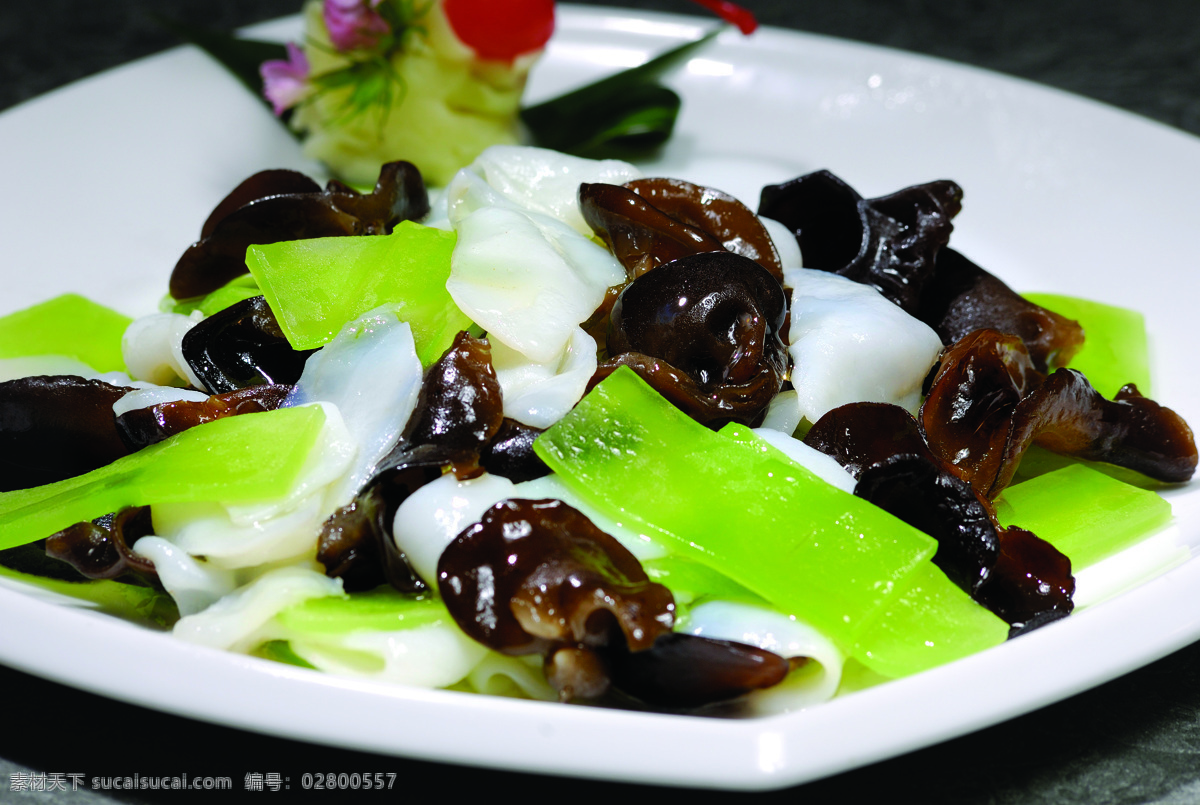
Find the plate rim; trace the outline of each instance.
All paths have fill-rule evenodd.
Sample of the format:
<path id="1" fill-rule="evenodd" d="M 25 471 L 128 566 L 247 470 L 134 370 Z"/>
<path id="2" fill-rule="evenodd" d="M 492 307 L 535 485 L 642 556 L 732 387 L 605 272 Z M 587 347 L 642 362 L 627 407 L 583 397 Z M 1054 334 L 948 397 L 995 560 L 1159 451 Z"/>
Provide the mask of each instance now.
<path id="1" fill-rule="evenodd" d="M 266 681 L 291 687 L 313 685 L 353 700 L 376 695 L 423 711 L 429 707 L 471 711 L 482 709 L 531 721 L 522 728 L 535 733 L 544 714 L 552 721 L 586 722 L 633 721 L 655 736 L 665 723 L 687 723 L 690 732 L 717 739 L 723 750 L 705 758 L 703 766 L 660 776 L 645 768 L 625 776 L 609 766 L 562 762 L 550 767 L 524 766 L 527 771 L 599 778 L 618 775 L 635 782 L 694 786 L 698 782 L 711 787 L 770 789 L 809 781 L 948 739 L 1032 710 L 1108 680 L 1146 664 L 1200 638 L 1200 615 L 1184 629 L 1160 624 L 1134 632 L 1132 644 L 1144 647 L 1136 660 L 1116 652 L 1110 662 L 1096 665 L 1090 673 L 1012 707 L 994 703 L 968 723 L 949 724 L 932 718 L 923 723 L 922 738 L 901 748 L 877 739 L 860 746 L 857 758 L 825 759 L 819 768 L 803 768 L 792 759 L 797 745 L 804 743 L 804 725 L 873 706 L 883 690 L 901 686 L 917 694 L 937 688 L 947 675 L 985 662 L 995 665 L 998 648 L 1005 651 L 1001 665 L 1026 667 L 1009 658 L 1041 653 L 1041 648 L 1058 636 L 1066 623 L 1086 623 L 1071 630 L 1099 631 L 1111 615 L 1106 602 L 1013 642 L 905 680 L 899 680 L 799 713 L 742 721 L 719 721 L 694 717 L 576 708 L 537 702 L 520 702 L 446 691 L 395 690 L 384 683 L 354 682 L 325 675 L 317 682 L 309 671 L 168 640 L 170 662 L 180 666 L 191 662 L 213 671 L 213 680 L 250 677 L 254 686 Z M 63 674 L 47 666 L 64 656 L 54 648 L 32 656 L 19 656 L 23 640 L 37 641 L 32 625 L 55 626 L 83 638 L 101 633 L 92 614 L 35 601 L 32 596 L 0 586 L 0 612 L 26 610 L 27 619 L 0 644 L 0 662 L 92 692 L 189 717 L 290 738 L 297 734 L 259 724 L 230 722 L 236 711 L 218 718 L 185 702 L 169 706 L 170 686 L 153 691 L 154 704 L 138 701 L 131 690 L 114 685 L 97 689 L 86 673 Z M 822 41 L 841 47 L 878 51 L 945 70 L 962 71 L 1021 87 L 1023 92 L 1049 93 L 1091 105 L 1188 140 L 1192 147 L 1200 147 L 1200 139 L 1164 123 L 1045 85 L 928 55 L 764 25 L 770 36 Z M 1179 600 L 1200 581 L 1200 562 L 1193 560 L 1117 598 L 1123 610 L 1141 611 L 1160 599 Z M 117 80 L 125 71 L 146 70 L 155 60 L 176 58 L 185 48 L 177 48 L 104 71 L 19 104 L 1 113 L 5 119 L 47 100 L 83 90 L 94 82 Z M 446 762 L 512 768 L 513 758 L 448 757 L 416 744 L 401 751 L 346 737 L 332 744 Z M 706 18 L 620 8 L 563 5 L 563 18 L 657 18 L 704 27 Z M 733 752 L 726 742 L 731 738 L 754 745 Z M 105 621 L 119 632 L 138 628 L 122 621 Z M 330 743 L 315 732 L 301 737 L 314 743 Z M 120 641 L 140 641 L 122 633 Z"/>

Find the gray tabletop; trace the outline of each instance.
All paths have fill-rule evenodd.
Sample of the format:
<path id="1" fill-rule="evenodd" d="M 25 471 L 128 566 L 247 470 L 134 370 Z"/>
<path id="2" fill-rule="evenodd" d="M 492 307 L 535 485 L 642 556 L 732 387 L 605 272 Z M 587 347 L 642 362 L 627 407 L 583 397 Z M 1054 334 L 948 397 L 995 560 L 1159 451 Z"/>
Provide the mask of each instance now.
<path id="1" fill-rule="evenodd" d="M 1015 720 L 931 748 L 783 792 L 755 796 L 809 803 L 862 800 L 940 803 L 1200 803 L 1200 643 L 1110 683 Z M 839 0 L 833 3 L 746 0 L 761 22 L 932 54 L 1024 77 L 1104 101 L 1200 135 L 1200 2 L 1194 0 L 966 0 L 956 3 L 910 0 Z M 4 728 L 0 730 L 0 802 L 175 802 L 179 792 L 104 793 L 14 791 L 10 775 L 85 773 L 89 775 L 178 774 L 229 776 L 239 790 L 247 772 L 276 772 L 296 778 L 304 772 L 396 772 L 398 782 L 390 797 L 438 791 L 466 796 L 506 789 L 528 794 L 575 791 L 574 784 L 523 774 L 457 768 L 327 748 L 261 736 L 139 709 L 0 667 Z M 72 0 L 41 0 L 37 3 L 7 3 L 0 15 L 0 109 L 104 69 L 176 44 L 153 20 L 150 11 L 224 30 L 297 11 L 299 0 L 111 0 L 96 4 Z M 614 1 L 607 4 L 696 14 L 687 0 Z M 587 783 L 587 791 L 618 796 L 655 795 L 654 789 L 608 783 Z"/>

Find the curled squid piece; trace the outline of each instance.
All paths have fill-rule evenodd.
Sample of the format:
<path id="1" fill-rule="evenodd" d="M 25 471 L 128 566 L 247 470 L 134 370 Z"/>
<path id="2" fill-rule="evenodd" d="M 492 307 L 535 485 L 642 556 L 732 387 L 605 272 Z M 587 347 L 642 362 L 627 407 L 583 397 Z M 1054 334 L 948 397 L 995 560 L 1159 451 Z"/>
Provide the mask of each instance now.
<path id="1" fill-rule="evenodd" d="M 0 491 L 25 489 L 77 476 L 110 463 L 131 452 L 120 437 L 113 412 L 113 405 L 132 389 L 70 375 L 62 376 L 33 376 L 0 383 Z"/>
<path id="2" fill-rule="evenodd" d="M 584 394 L 597 367 L 597 341 L 582 328 L 576 327 L 561 357 L 549 363 L 536 362 L 498 342 L 492 348 L 493 365 L 502 390 L 504 414 L 507 418 L 533 428 L 545 429 L 554 424 L 574 406 Z"/>
<path id="3" fill-rule="evenodd" d="M 122 355 L 130 376 L 136 380 L 164 386 L 177 384 L 181 381 L 197 389 L 206 389 L 205 384 L 196 376 L 184 355 L 182 343 L 187 334 L 204 316 L 200 312 L 195 311 L 189 315 L 177 313 L 159 313 L 146 315 L 134 320 L 124 332 L 121 344 Z"/>
<path id="4" fill-rule="evenodd" d="M 639 178 L 642 172 L 630 163 L 614 159 L 594 160 L 577 157 L 544 148 L 498 145 L 488 148 L 469 166 L 458 173 L 446 188 L 447 216 L 455 223 L 480 206 L 507 205 L 551 217 L 568 225 L 580 234 L 590 238 L 592 231 L 581 213 L 578 197 L 580 183 L 599 183 L 618 184 Z"/>
<path id="5" fill-rule="evenodd" d="M 420 172 L 409 162 L 394 162 L 383 165 L 373 192 L 364 195 L 339 182 L 330 182 L 325 189 L 298 173 L 275 169 L 248 178 L 219 203 L 203 226 L 201 239 L 188 248 L 178 261 L 171 276 L 169 290 L 175 300 L 206 296 L 247 271 L 245 258 L 248 245 L 334 236 L 386 234 L 401 220 L 417 220 L 429 212 L 428 196 Z"/>
<path id="6" fill-rule="evenodd" d="M 306 361 L 315 350 L 298 351 L 291 346 L 271 309 L 263 296 L 255 296 L 239 302 L 200 321 L 188 330 L 181 340 L 181 350 L 193 376 L 202 382 L 200 386 L 215 394 L 225 393 L 252 386 L 268 384 L 295 384 L 303 373 Z"/>
<path id="7" fill-rule="evenodd" d="M 791 317 L 788 330 L 789 350 L 793 365 L 791 381 L 797 393 L 800 414 L 814 424 L 829 411 L 841 405 L 858 402 L 893 403 L 915 413 L 920 404 L 922 385 L 943 347 L 934 330 L 890 302 L 873 288 L 832 273 L 810 269 L 788 270 L 784 283 L 791 288 Z"/>
<path id="8" fill-rule="evenodd" d="M 1031 443 L 1071 456 L 1121 465 L 1168 484 L 1190 480 L 1197 465 L 1197 452 L 1191 428 L 1173 411 L 1139 394 L 1134 386 L 1125 386 L 1111 402 L 1097 393 L 1080 373 L 1063 368 L 1048 376 L 1038 371 L 1019 337 L 982 329 L 962 339 L 945 352 L 921 410 L 921 422 L 932 450 L 961 474 L 979 494 L 992 499 L 1009 484 L 1023 455 Z"/>
<path id="9" fill-rule="evenodd" d="M 335 404 L 357 447 L 352 468 L 333 490 L 332 496 L 339 505 L 354 497 L 377 470 L 410 419 L 418 398 L 422 381 L 422 370 L 411 325 L 400 318 L 403 308 L 397 304 L 384 304 L 342 325 L 336 337 L 308 359 L 294 389 L 285 402 L 288 407 L 319 402 Z"/>
<path id="10" fill-rule="evenodd" d="M 280 612 L 310 599 L 342 595 L 341 583 L 305 567 L 291 566 L 270 570 L 199 612 L 182 617 L 174 626 L 173 635 L 191 643 L 233 651 L 248 651 L 261 643 L 261 632 Z"/>
<path id="11" fill-rule="evenodd" d="M 483 207 L 464 218 L 456 227 L 458 238 L 446 287 L 457 306 L 495 340 L 541 364 L 560 360 L 579 324 L 588 319 L 605 298 L 608 288 L 624 280 L 624 272 L 610 252 L 562 222 L 550 217 L 506 207 Z"/>
<path id="12" fill-rule="evenodd" d="M 622 292 L 612 310 L 608 341 L 609 360 L 600 365 L 593 379 L 593 386 L 622 366 L 630 366 L 656 390 L 693 419 L 715 428 L 732 421 L 754 425 L 763 417 L 773 397 L 780 391 L 787 369 L 787 355 L 780 335 L 786 316 L 786 301 L 782 287 L 759 263 L 731 252 L 720 251 L 693 255 L 668 263 L 636 279 Z"/>

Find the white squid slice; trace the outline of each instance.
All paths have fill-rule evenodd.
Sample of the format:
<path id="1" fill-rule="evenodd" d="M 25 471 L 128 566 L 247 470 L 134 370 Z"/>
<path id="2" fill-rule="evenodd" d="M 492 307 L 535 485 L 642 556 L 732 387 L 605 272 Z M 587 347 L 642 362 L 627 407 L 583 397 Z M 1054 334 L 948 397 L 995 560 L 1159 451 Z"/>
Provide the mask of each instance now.
<path id="1" fill-rule="evenodd" d="M 450 621 L 405 630 L 387 631 L 359 630 L 340 635 L 332 635 L 316 638 L 311 635 L 293 636 L 268 630 L 261 636 L 287 639 L 293 652 L 323 672 L 426 688 L 442 687 L 453 684 L 464 678 L 488 653 L 486 648 L 468 637 Z"/>
<path id="2" fill-rule="evenodd" d="M 174 635 L 189 642 L 234 651 L 248 651 L 262 642 L 261 629 L 281 611 L 309 599 L 343 594 L 341 579 L 333 579 L 307 567 L 286 567 L 269 571 L 244 587 L 222 598 L 202 611 L 181 618 L 173 628 Z"/>
<path id="3" fill-rule="evenodd" d="M 766 427 L 762 427 L 752 430 L 756 436 L 787 455 L 791 460 L 807 469 L 815 475 L 830 484 L 848 493 L 853 494 L 857 481 L 847 470 L 832 457 L 810 446 L 788 434 Z"/>
<path id="4" fill-rule="evenodd" d="M 781 268 L 785 271 L 792 269 L 798 269 L 803 267 L 802 255 L 798 240 L 790 229 L 782 223 L 774 219 L 759 215 L 759 219 L 763 224 L 772 240 L 781 261 Z"/>
<path id="5" fill-rule="evenodd" d="M 208 394 L 190 389 L 167 386 L 146 385 L 140 382 L 138 386 L 143 386 L 127 393 L 113 404 L 114 416 L 120 416 L 133 410 L 148 408 L 155 405 L 173 402 L 206 402 L 209 398 Z"/>
<path id="6" fill-rule="evenodd" d="M 595 340 L 580 327 L 576 327 L 561 358 L 551 363 L 537 363 L 498 341 L 492 345 L 492 361 L 502 392 L 504 415 L 530 426 L 547 429 L 570 411 L 583 395 L 589 381 L 597 367 L 597 346 Z"/>
<path id="7" fill-rule="evenodd" d="M 701 604 L 689 612 L 686 631 L 694 635 L 743 643 L 776 653 L 786 658 L 807 657 L 811 662 L 791 672 L 786 680 L 778 686 L 750 694 L 749 705 L 759 714 L 786 712 L 830 700 L 836 692 L 841 679 L 844 657 L 831 641 L 809 625 L 775 611 L 747 604 L 722 601 L 712 601 Z"/>
<path id="8" fill-rule="evenodd" d="M 283 405 L 290 406 L 322 401 L 336 405 L 350 436 L 358 448 L 353 464 L 330 494 L 346 504 L 374 473 L 380 461 L 396 442 L 416 406 L 423 375 L 409 324 L 398 319 L 398 305 L 383 305 L 346 324 L 334 339 L 309 358 L 300 379 Z"/>
<path id="9" fill-rule="evenodd" d="M 609 251 L 553 218 L 502 207 L 484 207 L 460 221 L 447 289 L 459 308 L 488 333 L 490 339 L 501 342 L 535 362 L 550 363 L 560 359 L 578 325 L 587 319 L 603 301 L 607 288 L 624 280 L 625 271 Z"/>
<path id="10" fill-rule="evenodd" d="M 195 311 L 189 316 L 173 313 L 155 313 L 135 319 L 126 330 L 122 339 L 122 356 L 130 375 L 135 379 L 163 386 L 172 385 L 182 380 L 201 390 L 207 390 L 205 385 L 196 376 L 183 356 L 181 343 L 185 334 L 205 317 L 199 311 Z"/>
<path id="11" fill-rule="evenodd" d="M 232 571 L 217 567 L 207 561 L 199 560 L 166 540 L 156 536 L 147 536 L 138 539 L 132 547 L 135 553 L 143 556 L 153 562 L 160 581 L 175 603 L 182 616 L 192 615 L 203 610 L 234 590 L 237 586 L 235 575 Z"/>
<path id="12" fill-rule="evenodd" d="M 514 496 L 514 485 L 507 478 L 486 474 L 466 481 L 458 481 L 453 474 L 447 474 L 419 488 L 400 504 L 393 522 L 393 538 L 398 548 L 405 553 L 417 574 L 431 586 L 437 586 L 437 565 L 443 551 L 464 528 L 480 520 L 483 514 L 497 502 Z"/>
<path id="13" fill-rule="evenodd" d="M 499 196 L 520 208 L 545 215 L 561 221 L 586 237 L 591 237 L 593 232 L 584 219 L 579 207 L 578 192 L 581 183 L 621 184 L 642 177 L 641 171 L 630 163 L 618 160 L 593 160 L 570 156 L 547 149 L 517 146 L 497 145 L 486 149 L 465 172 L 476 175 Z M 456 217 L 455 207 L 465 199 L 463 176 L 461 172 L 451 183 L 447 191 L 451 221 Z"/>
<path id="14" fill-rule="evenodd" d="M 829 272 L 797 268 L 784 273 L 784 286 L 792 288 L 792 299 L 789 349 L 794 366 L 791 376 L 801 415 L 813 423 L 830 410 L 845 404 L 859 402 L 895 403 L 915 413 L 919 405 L 922 382 L 943 348 L 936 332 L 889 301 L 874 289 Z"/>

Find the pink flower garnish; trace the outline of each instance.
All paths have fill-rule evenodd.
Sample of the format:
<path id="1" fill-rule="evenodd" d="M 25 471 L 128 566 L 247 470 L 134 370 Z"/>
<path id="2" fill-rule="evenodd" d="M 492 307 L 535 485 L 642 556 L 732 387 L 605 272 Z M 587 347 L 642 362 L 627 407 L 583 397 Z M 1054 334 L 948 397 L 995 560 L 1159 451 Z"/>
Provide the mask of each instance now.
<path id="1" fill-rule="evenodd" d="M 732 2 L 725 0 L 693 0 L 716 14 L 726 21 L 737 26 L 744 35 L 748 35 L 754 32 L 759 24 L 751 11 Z"/>
<path id="2" fill-rule="evenodd" d="M 310 71 L 310 65 L 303 51 L 293 43 L 286 44 L 288 60 L 272 60 L 264 62 L 260 67 L 260 72 L 263 82 L 263 93 L 272 106 L 277 116 L 301 101 L 308 91 L 307 79 Z"/>
<path id="3" fill-rule="evenodd" d="M 379 4 L 381 0 L 323 0 L 323 18 L 332 43 L 337 50 L 341 52 L 358 49 L 373 49 L 382 37 L 391 32 L 388 23 L 374 10 Z"/>

